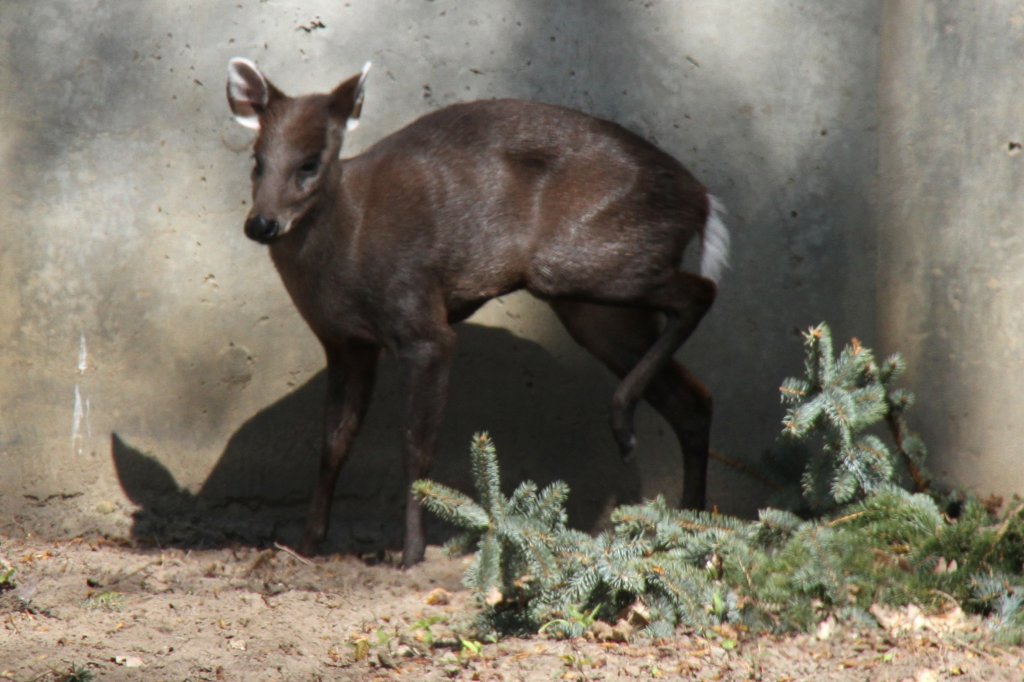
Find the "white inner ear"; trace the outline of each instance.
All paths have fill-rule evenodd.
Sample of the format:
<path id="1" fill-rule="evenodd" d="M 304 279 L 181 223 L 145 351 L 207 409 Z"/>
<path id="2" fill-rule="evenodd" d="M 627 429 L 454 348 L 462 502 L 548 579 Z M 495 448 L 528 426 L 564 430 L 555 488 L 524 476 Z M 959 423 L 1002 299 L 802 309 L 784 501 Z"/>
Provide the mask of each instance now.
<path id="1" fill-rule="evenodd" d="M 358 127 L 364 98 L 364 87 L 367 76 L 372 64 L 369 60 L 363 66 L 356 88 L 352 113 L 346 122 L 346 131 L 350 131 L 354 130 Z"/>
<path id="2" fill-rule="evenodd" d="M 254 115 L 247 116 L 235 115 L 234 120 L 238 123 L 247 128 L 254 130 L 260 130 L 260 125 L 258 116 Z"/>
<path id="3" fill-rule="evenodd" d="M 258 130 L 260 126 L 259 119 L 256 109 L 266 105 L 268 96 L 268 89 L 265 79 L 253 61 L 243 58 L 234 58 L 229 62 L 228 75 L 228 85 L 229 95 L 238 109 L 247 113 L 235 113 L 234 118 L 240 124 L 251 129 Z M 259 79 L 255 84 L 247 77 L 246 72 Z"/>

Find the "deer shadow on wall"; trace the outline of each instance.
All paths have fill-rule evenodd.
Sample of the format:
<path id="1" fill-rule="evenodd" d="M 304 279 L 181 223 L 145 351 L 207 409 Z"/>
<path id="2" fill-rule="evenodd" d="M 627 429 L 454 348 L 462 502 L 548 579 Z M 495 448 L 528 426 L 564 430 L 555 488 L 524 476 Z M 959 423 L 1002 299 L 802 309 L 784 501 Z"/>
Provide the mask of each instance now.
<path id="1" fill-rule="evenodd" d="M 496 441 L 506 492 L 526 478 L 543 485 L 560 478 L 569 484 L 571 492 L 568 504 L 570 523 L 582 529 L 598 528 L 614 505 L 639 501 L 643 481 L 637 462 L 661 470 L 681 467 L 676 442 L 642 429 L 636 460 L 628 465 L 622 462 L 607 424 L 608 401 L 615 386 L 609 373 L 595 361 L 579 363 L 562 361 L 537 344 L 501 329 L 465 324 L 457 327 L 459 342 L 441 440 L 431 478 L 468 492 L 473 491 L 469 470 L 469 440 L 475 430 L 489 430 Z M 133 515 L 132 537 L 145 544 L 196 548 L 232 545 L 268 546 L 276 540 L 290 545 L 298 541 L 316 479 L 321 447 L 325 372 L 320 372 L 300 387 L 253 415 L 232 436 L 197 494 L 181 488 L 159 458 L 135 448 L 117 433 L 112 434 L 112 459 L 123 490 L 138 508 Z M 367 419 L 337 486 L 330 533 L 320 551 L 370 554 L 401 548 L 405 491 L 401 459 L 401 391 L 396 366 L 385 358 Z M 430 543 L 443 542 L 453 530 L 430 517 L 426 531 Z"/>

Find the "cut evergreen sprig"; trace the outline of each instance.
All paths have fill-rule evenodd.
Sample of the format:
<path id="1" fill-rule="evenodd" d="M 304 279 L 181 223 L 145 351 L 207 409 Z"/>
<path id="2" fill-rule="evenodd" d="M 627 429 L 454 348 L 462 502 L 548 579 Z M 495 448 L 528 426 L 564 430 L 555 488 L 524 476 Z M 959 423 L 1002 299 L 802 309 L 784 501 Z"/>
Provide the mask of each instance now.
<path id="1" fill-rule="evenodd" d="M 835 357 L 830 328 L 823 322 L 804 333 L 805 359 L 805 376 L 786 378 L 780 387 L 780 397 L 787 410 L 783 422 L 783 433 L 786 437 L 805 440 L 814 433 L 821 438 L 820 450 L 813 452 L 802 479 L 803 494 L 813 508 L 827 509 L 859 499 L 895 479 L 897 469 L 896 460 L 882 439 L 867 431 L 883 421 L 887 424 L 899 456 L 918 492 L 926 491 L 928 478 L 923 466 L 926 450 L 922 440 L 909 430 L 904 415 L 913 402 L 913 395 L 904 389 L 895 388 L 894 383 L 906 367 L 902 357 L 896 353 L 878 365 L 872 351 L 854 339 Z"/>
<path id="2" fill-rule="evenodd" d="M 458 491 L 429 480 L 416 481 L 413 485 L 414 493 L 427 509 L 466 532 L 449 542 L 449 551 L 478 550 L 464 577 L 464 582 L 476 595 L 484 613 L 489 615 L 491 629 L 498 631 L 536 631 L 548 616 L 555 594 L 566 587 L 558 556 L 587 536 L 567 528 L 564 504 L 568 496 L 568 486 L 561 482 L 555 482 L 539 492 L 534 482 L 524 482 L 507 498 L 501 491 L 497 459 L 493 443 L 487 433 L 477 433 L 471 441 L 471 470 L 479 502 Z"/>

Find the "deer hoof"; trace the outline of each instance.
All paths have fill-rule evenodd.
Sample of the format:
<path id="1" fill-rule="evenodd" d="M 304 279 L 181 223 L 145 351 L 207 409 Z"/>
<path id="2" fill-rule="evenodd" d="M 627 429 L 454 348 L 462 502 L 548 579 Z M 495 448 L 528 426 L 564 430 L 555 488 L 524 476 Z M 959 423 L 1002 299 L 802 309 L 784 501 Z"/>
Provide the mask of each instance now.
<path id="1" fill-rule="evenodd" d="M 319 537 L 318 534 L 307 531 L 303 535 L 299 543 L 296 547 L 296 552 L 303 556 L 309 557 L 315 555 L 322 541 L 322 537 Z"/>

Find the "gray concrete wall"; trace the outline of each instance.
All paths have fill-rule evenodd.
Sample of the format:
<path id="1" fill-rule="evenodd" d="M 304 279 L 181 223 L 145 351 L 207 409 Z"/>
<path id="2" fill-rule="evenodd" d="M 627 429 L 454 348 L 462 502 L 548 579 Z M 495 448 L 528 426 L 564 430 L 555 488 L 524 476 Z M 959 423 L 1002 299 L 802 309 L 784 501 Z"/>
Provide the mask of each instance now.
<path id="1" fill-rule="evenodd" d="M 1024 5 L 1018 3 L 894 2 L 886 5 L 882 33 L 883 61 L 880 169 L 884 184 L 880 214 L 878 313 L 880 339 L 905 353 L 910 367 L 907 381 L 918 393 L 916 417 L 926 441 L 932 445 L 932 468 L 942 477 L 980 493 L 1021 494 L 1024 490 L 1024 469 L 1020 466 L 1024 400 L 1024 306 L 1024 225 L 1024 155 L 1024 96 L 1017 78 L 1024 64 Z"/>
<path id="2" fill-rule="evenodd" d="M 8 0 L 0 24 L 0 187 L 0 348 L 0 495 L 10 504 L 65 495 L 77 511 L 153 509 L 157 500 L 230 502 L 242 512 L 273 504 L 304 513 L 318 442 L 321 350 L 292 308 L 264 251 L 240 233 L 248 197 L 249 135 L 229 119 L 224 96 L 225 63 L 232 56 L 252 57 L 288 93 L 328 89 L 373 59 L 362 126 L 346 141 L 352 154 L 424 112 L 461 100 L 509 95 L 566 104 L 624 123 L 678 156 L 727 204 L 735 249 L 718 304 L 681 356 L 710 386 L 716 397 L 715 450 L 754 464 L 779 430 L 778 383 L 801 368 L 799 330 L 827 318 L 840 340 L 853 335 L 875 344 L 880 3 L 577 0 L 541 2 L 435 0 L 181 3 L 161 1 Z M 613 503 L 659 492 L 678 498 L 682 467 L 668 431 L 649 410 L 640 414 L 637 465 L 622 466 L 605 422 L 612 383 L 602 368 L 575 348 L 543 305 L 520 295 L 487 306 L 463 329 L 436 479 L 463 484 L 468 438 L 478 428 L 493 431 L 508 475 L 570 481 L 576 520 L 591 522 Z M 367 426 L 340 487 L 340 520 L 370 537 L 399 518 L 397 378 L 386 364 Z M 750 512 L 765 499 L 758 482 L 716 463 L 711 476 L 710 501 L 725 511 Z M 896 325 L 887 325 L 886 350 L 909 340 Z M 1009 273 L 980 276 L 980 294 L 992 276 L 1012 287 Z M 967 110 L 948 109 L 951 125 Z"/>

